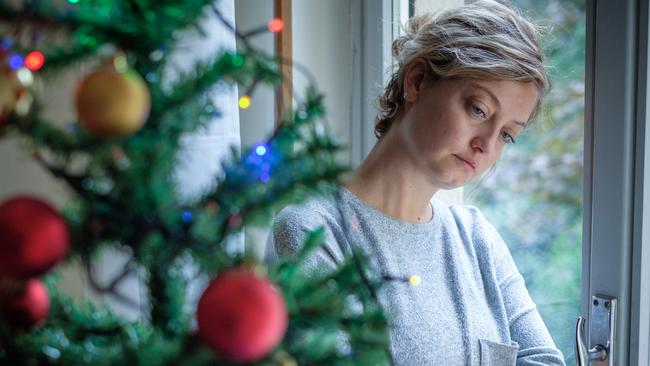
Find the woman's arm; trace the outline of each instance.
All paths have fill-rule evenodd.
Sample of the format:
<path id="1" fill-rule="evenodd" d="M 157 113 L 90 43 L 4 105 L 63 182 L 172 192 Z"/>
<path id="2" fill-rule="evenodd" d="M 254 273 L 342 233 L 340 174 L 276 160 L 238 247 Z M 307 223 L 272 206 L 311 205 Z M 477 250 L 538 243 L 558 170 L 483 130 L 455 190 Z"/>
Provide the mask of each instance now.
<path id="1" fill-rule="evenodd" d="M 506 245 L 496 230 L 489 222 L 485 221 L 485 227 L 488 231 L 492 231 L 491 236 L 496 239 L 491 241 L 492 257 L 508 320 L 511 339 L 519 344 L 519 350 L 517 358 L 517 366 L 550 365 L 565 365 L 564 358 L 555 345 L 535 305 L 528 292 L 523 278 L 519 272 Z"/>
<path id="2" fill-rule="evenodd" d="M 330 271 L 335 269 L 341 257 L 337 257 L 338 253 L 334 251 L 331 244 L 332 238 L 331 231 L 324 222 L 319 222 L 318 216 L 313 213 L 304 212 L 305 208 L 298 206 L 288 206 L 279 213 L 274 220 L 272 227 L 272 232 L 267 243 L 265 258 L 267 263 L 271 263 L 282 257 L 293 255 L 301 250 L 310 231 L 317 229 L 321 227 L 325 229 L 324 243 L 319 247 L 314 249 L 304 261 L 303 267 L 308 273 L 312 273 L 316 271 Z"/>

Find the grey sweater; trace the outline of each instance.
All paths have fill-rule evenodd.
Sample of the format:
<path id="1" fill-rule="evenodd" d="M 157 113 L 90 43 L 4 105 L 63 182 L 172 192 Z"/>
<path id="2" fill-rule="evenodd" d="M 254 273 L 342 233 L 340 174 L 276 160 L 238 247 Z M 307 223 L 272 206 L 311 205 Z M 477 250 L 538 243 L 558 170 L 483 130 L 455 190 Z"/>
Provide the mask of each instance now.
<path id="1" fill-rule="evenodd" d="M 505 244 L 495 229 L 475 207 L 448 205 L 436 199 L 431 202 L 434 212 L 432 220 L 421 224 L 409 223 L 387 215 L 373 208 L 341 186 L 336 194 L 312 198 L 303 204 L 288 206 L 277 215 L 273 225 L 273 234 L 267 246 L 266 260 L 270 262 L 299 249 L 307 231 L 323 226 L 327 232 L 325 245 L 335 260 L 321 248 L 307 260 L 309 270 L 334 268 L 343 258 L 343 252 L 337 243 L 348 243 L 363 250 L 370 260 L 370 268 L 378 274 L 401 278 L 417 275 L 421 278 L 420 286 L 412 286 L 404 281 L 388 281 L 379 293 L 379 299 L 389 316 L 389 331 L 391 353 L 396 365 L 564 365 L 562 354 L 555 346 L 532 300 Z"/>

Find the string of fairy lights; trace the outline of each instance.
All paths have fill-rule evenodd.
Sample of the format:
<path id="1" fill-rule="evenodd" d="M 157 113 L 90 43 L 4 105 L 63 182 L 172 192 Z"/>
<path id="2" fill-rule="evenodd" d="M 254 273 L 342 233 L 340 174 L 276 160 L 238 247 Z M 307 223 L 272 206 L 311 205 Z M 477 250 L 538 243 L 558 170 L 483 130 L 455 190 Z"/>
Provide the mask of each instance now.
<path id="1" fill-rule="evenodd" d="M 283 21 L 279 18 L 274 18 L 267 22 L 266 27 L 262 27 L 254 30 L 244 35 L 244 38 L 260 32 L 268 30 L 273 33 L 279 33 L 284 29 L 285 25 Z M 252 103 L 251 95 L 255 86 L 255 82 L 243 95 L 239 97 L 238 102 L 238 106 L 242 109 L 246 109 L 250 107 Z M 243 59 L 241 59 L 241 63 L 243 63 Z M 235 62 L 235 60 L 232 61 Z"/>
<path id="2" fill-rule="evenodd" d="M 24 56 L 18 52 L 11 50 L 13 42 L 9 39 L 2 39 L 0 42 L 0 56 L 4 56 L 6 63 L 10 70 L 17 72 L 20 79 L 26 79 L 26 72 L 21 70 L 33 72 L 40 70 L 45 65 L 45 57 L 43 53 L 37 50 L 33 50 Z M 279 33 L 284 29 L 285 23 L 279 18 L 273 18 L 267 22 L 266 26 L 249 32 L 243 36 L 247 37 L 267 30 L 273 33 Z M 242 109 L 246 109 L 250 107 L 252 103 L 251 95 L 255 86 L 254 83 L 245 93 L 238 98 L 238 106 Z M 232 59 L 233 66 L 243 65 L 244 61 L 243 57 L 236 55 Z M 68 0 L 73 4 L 78 2 L 78 0 Z"/>
<path id="3" fill-rule="evenodd" d="M 25 56 L 24 56 L 17 52 L 11 50 L 13 43 L 11 39 L 3 39 L 0 43 L 0 55 L 6 54 L 6 62 L 8 67 L 12 70 L 16 71 L 22 68 L 25 68 L 30 71 L 34 72 L 42 68 L 45 62 L 45 58 L 42 52 L 35 50 L 30 52 Z"/>

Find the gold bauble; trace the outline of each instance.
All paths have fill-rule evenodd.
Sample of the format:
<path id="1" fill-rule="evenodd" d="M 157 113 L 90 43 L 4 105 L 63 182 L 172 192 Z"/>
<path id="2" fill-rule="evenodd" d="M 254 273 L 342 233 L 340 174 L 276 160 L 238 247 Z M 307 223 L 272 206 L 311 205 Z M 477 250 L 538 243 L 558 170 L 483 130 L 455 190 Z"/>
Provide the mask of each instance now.
<path id="1" fill-rule="evenodd" d="M 79 121 L 83 128 L 91 134 L 104 137 L 125 136 L 135 133 L 143 126 L 149 114 L 151 103 L 151 99 L 147 85 L 140 75 L 130 70 L 120 72 L 111 64 L 95 70 L 84 78 L 78 88 L 76 96 L 76 107 Z"/>

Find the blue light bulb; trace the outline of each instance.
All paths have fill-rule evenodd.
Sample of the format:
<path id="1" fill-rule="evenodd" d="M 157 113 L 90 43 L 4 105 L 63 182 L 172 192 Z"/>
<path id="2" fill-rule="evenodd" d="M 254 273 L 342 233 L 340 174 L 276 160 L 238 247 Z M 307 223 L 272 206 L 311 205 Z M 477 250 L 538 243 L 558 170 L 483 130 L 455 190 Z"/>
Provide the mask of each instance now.
<path id="1" fill-rule="evenodd" d="M 12 54 L 9 58 L 8 63 L 11 69 L 16 70 L 22 67 L 24 62 L 24 58 L 21 56 L 17 54 Z"/>
<path id="2" fill-rule="evenodd" d="M 184 222 L 187 223 L 191 221 L 193 216 L 192 217 L 192 213 L 189 211 L 184 211 L 181 217 Z"/>

